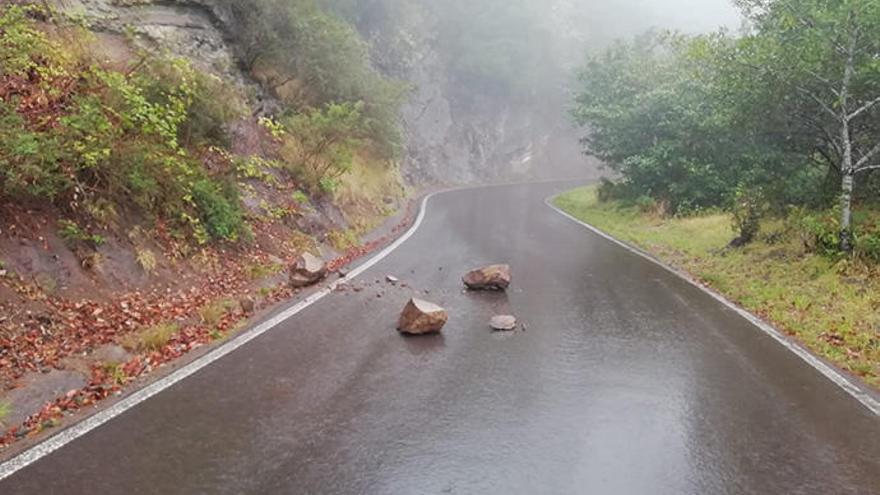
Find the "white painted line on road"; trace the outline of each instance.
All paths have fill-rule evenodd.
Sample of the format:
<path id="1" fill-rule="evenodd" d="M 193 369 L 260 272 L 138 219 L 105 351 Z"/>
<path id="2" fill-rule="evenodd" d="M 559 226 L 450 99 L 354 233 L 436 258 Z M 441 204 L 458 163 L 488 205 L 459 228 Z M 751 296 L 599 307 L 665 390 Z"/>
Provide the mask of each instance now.
<path id="1" fill-rule="evenodd" d="M 850 395 L 875 415 L 880 417 L 880 402 L 873 397 L 838 371 L 815 356 L 808 350 L 793 342 L 777 329 L 757 316 L 740 307 L 717 292 L 699 283 L 687 274 L 664 263 L 642 250 L 621 241 L 599 229 L 582 221 L 562 210 L 553 204 L 554 197 L 545 199 L 545 204 L 560 214 L 605 239 L 661 267 L 706 293 L 725 306 L 734 311 L 795 354 Z"/>
<path id="2" fill-rule="evenodd" d="M 424 196 L 420 204 L 419 214 L 410 229 L 388 246 L 368 260 L 351 271 L 345 279 L 336 280 L 326 287 L 312 294 L 305 299 L 189 364 L 123 399 L 117 403 L 75 424 L 0 465 L 0 481 L 59 449 L 181 381 L 189 377 L 289 319 L 333 292 L 339 285 L 360 275 L 381 261 L 411 237 L 418 229 L 424 220 L 428 200 L 443 190 Z"/>

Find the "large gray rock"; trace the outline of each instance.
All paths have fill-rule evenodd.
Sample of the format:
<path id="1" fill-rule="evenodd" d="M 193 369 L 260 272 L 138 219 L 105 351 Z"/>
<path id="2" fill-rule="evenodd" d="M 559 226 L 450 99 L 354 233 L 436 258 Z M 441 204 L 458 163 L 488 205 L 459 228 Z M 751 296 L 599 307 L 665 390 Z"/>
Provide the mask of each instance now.
<path id="1" fill-rule="evenodd" d="M 510 265 L 502 264 L 483 267 L 472 271 L 466 274 L 462 280 L 467 287 L 472 290 L 505 290 L 510 286 L 511 280 Z"/>
<path id="2" fill-rule="evenodd" d="M 414 298 L 408 302 L 400 316 L 398 326 L 398 330 L 404 334 L 413 335 L 421 335 L 440 332 L 448 320 L 448 314 L 443 308 L 433 303 Z"/>
<path id="3" fill-rule="evenodd" d="M 307 252 L 300 255 L 296 261 L 291 267 L 289 280 L 292 287 L 299 288 L 309 286 L 315 284 L 327 276 L 327 265 L 323 260 Z"/>

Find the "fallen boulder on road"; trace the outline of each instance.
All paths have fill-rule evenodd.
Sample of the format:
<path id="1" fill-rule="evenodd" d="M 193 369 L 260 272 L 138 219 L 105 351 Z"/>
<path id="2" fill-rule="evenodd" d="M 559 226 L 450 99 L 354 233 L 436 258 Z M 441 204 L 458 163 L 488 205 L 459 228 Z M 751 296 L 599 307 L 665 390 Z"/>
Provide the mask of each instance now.
<path id="1" fill-rule="evenodd" d="M 502 264 L 498 264 L 485 267 L 474 270 L 466 274 L 462 279 L 467 288 L 473 290 L 506 290 L 509 286 L 511 282 L 510 265 Z"/>
<path id="2" fill-rule="evenodd" d="M 448 320 L 448 314 L 443 308 L 433 303 L 414 298 L 408 302 L 400 316 L 398 326 L 398 330 L 402 333 L 410 335 L 421 335 L 439 332 L 444 327 Z"/>
<path id="3" fill-rule="evenodd" d="M 512 331 L 516 329 L 517 325 L 517 320 L 514 316 L 510 315 L 499 315 L 492 318 L 489 323 L 492 328 L 497 331 Z"/>
<path id="4" fill-rule="evenodd" d="M 312 285 L 323 279 L 327 273 L 327 267 L 325 261 L 307 252 L 299 256 L 297 260 L 291 267 L 289 281 L 291 286 L 295 288 L 299 288 Z"/>

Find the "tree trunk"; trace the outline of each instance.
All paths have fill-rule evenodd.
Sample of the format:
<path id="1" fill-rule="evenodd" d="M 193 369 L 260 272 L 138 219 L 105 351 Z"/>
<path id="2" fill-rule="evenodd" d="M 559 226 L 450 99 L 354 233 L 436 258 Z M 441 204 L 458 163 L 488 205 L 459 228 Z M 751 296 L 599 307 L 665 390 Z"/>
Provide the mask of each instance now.
<path id="1" fill-rule="evenodd" d="M 840 249 L 845 253 L 849 253 L 853 251 L 852 228 L 852 200 L 854 184 L 854 176 L 851 170 L 844 171 L 842 183 L 841 206 L 840 233 Z"/>
<path id="2" fill-rule="evenodd" d="M 840 242 L 839 249 L 845 253 L 852 253 L 852 198 L 855 172 L 853 160 L 853 145 L 851 137 L 849 122 L 846 115 L 848 111 L 846 107 L 847 96 L 845 95 L 841 106 L 843 113 L 841 131 L 841 137 L 843 148 L 842 165 L 841 170 L 842 174 L 841 197 Z M 844 80 L 844 91 L 846 91 L 849 79 L 849 66 L 848 73 Z"/>

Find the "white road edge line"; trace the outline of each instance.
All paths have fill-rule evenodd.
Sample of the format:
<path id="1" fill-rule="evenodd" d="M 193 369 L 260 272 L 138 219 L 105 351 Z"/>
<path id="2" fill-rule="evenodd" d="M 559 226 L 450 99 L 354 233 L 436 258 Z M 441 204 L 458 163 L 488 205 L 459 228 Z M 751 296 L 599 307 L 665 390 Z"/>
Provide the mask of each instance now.
<path id="1" fill-rule="evenodd" d="M 707 294 L 748 321 L 799 357 L 855 399 L 876 416 L 880 416 L 880 403 L 868 393 L 848 379 L 838 371 L 822 361 L 806 349 L 788 339 L 783 333 L 757 316 L 740 307 L 717 292 L 699 283 L 687 274 L 664 263 L 649 254 L 618 239 L 593 226 L 582 221 L 557 207 L 552 201 L 560 195 L 555 195 L 545 199 L 545 204 L 552 209 L 563 216 L 605 239 L 659 266 Z"/>
<path id="2" fill-rule="evenodd" d="M 418 216 L 410 229 L 388 246 L 356 268 L 349 272 L 346 278 L 337 280 L 303 300 L 187 365 L 142 389 L 135 392 L 113 405 L 79 422 L 14 457 L 0 466 L 0 481 L 10 476 L 115 418 L 130 409 L 194 374 L 277 326 L 333 292 L 339 285 L 357 277 L 381 261 L 414 235 L 424 220 L 428 200 L 442 191 L 438 191 L 427 195 L 422 199 Z"/>

